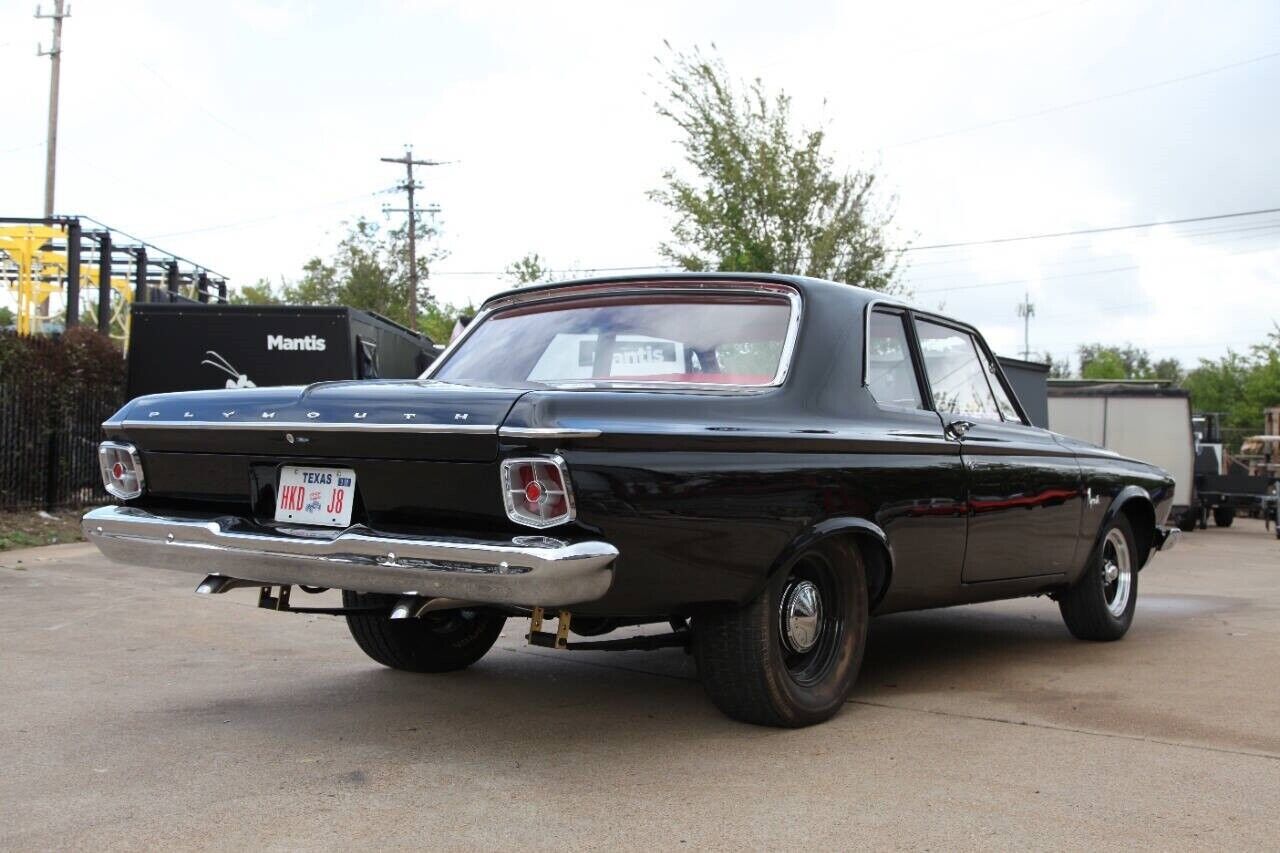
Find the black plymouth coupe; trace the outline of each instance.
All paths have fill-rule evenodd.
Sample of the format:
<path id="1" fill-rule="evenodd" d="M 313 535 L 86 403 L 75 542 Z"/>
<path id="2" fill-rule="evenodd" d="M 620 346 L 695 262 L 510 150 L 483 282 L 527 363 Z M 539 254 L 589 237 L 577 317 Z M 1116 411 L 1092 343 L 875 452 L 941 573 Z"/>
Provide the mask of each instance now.
<path id="1" fill-rule="evenodd" d="M 856 679 L 873 614 L 1035 595 L 1056 599 L 1069 632 L 1085 640 L 1118 640 L 1133 621 L 1140 569 L 1179 532 L 1166 526 L 1174 482 L 1156 467 L 1031 426 L 982 335 L 968 325 L 856 287 L 778 274 L 661 274 L 536 286 L 497 295 L 420 379 L 166 394 L 135 399 L 107 422 L 100 457 L 104 483 L 121 502 L 85 515 L 84 532 L 110 559 L 200 574 L 199 593 L 254 587 L 266 608 L 343 615 L 358 646 L 381 665 L 420 672 L 452 671 L 473 664 L 493 645 L 507 617 L 530 618 L 529 642 L 560 649 L 690 648 L 711 699 L 729 716 L 763 725 L 800 726 L 827 719 L 844 704 Z M 297 591 L 342 590 L 342 607 L 299 607 Z M 598 640 L 621 626 L 657 625 L 662 633 L 631 630 Z"/>

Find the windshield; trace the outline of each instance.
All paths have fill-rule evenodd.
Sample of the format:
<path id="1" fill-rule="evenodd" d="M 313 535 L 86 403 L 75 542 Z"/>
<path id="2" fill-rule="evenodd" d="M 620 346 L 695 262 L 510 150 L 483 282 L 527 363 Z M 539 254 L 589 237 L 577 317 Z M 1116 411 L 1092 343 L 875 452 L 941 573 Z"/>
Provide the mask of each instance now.
<path id="1" fill-rule="evenodd" d="M 507 308 L 493 313 L 468 335 L 431 378 L 450 382 L 526 386 L 606 383 L 753 386 L 771 385 L 779 374 L 792 307 L 787 297 L 762 294 L 697 293 L 598 296 Z"/>

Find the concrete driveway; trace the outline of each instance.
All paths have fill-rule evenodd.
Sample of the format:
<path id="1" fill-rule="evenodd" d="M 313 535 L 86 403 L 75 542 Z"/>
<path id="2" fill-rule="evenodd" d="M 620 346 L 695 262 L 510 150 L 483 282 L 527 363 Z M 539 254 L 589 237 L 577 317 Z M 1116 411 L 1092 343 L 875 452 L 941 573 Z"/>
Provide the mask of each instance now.
<path id="1" fill-rule="evenodd" d="M 339 619 L 261 612 L 251 590 L 196 598 L 193 577 L 110 565 L 84 544 L 0 554 L 0 848 L 657 848 L 728 847 L 1095 848 L 1275 848 L 1280 841 L 1280 544 L 1256 522 L 1241 520 L 1232 529 L 1196 531 L 1142 574 L 1136 625 L 1119 644 L 1088 644 L 1070 639 L 1051 601 L 1039 599 L 886 617 L 875 622 L 860 686 L 843 714 L 825 725 L 795 732 L 752 728 L 722 718 L 703 696 L 690 661 L 682 652 L 560 653 L 521 645 L 528 622 L 512 620 L 497 648 L 467 673 L 422 677 L 382 669 L 360 654 Z"/>

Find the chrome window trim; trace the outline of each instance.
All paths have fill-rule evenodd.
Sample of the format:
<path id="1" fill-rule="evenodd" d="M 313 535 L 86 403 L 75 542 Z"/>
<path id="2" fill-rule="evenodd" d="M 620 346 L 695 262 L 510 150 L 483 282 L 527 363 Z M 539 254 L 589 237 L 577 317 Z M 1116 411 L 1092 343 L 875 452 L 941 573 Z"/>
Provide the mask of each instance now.
<path id="1" fill-rule="evenodd" d="M 464 343 L 477 328 L 495 312 L 520 305 L 569 301 L 589 295 L 619 296 L 681 294 L 692 292 L 740 294 L 753 293 L 785 297 L 790 305 L 789 319 L 777 368 L 771 382 L 754 385 L 732 383 L 628 382 L 624 380 L 592 379 L 590 387 L 563 388 L 559 390 L 617 390 L 621 388 L 663 390 L 690 389 L 749 391 L 776 388 L 783 384 L 790 372 L 803 312 L 803 302 L 799 289 L 791 285 L 775 282 L 757 282 L 656 280 L 648 282 L 604 283 L 560 287 L 511 295 L 485 305 L 457 339 L 449 344 L 418 379 L 432 380 L 456 349 Z"/>
<path id="2" fill-rule="evenodd" d="M 884 299 L 877 299 L 867 304 L 864 329 L 862 384 L 877 407 L 884 410 L 907 413 L 933 412 L 932 390 L 923 372 L 923 364 L 918 363 L 917 352 L 914 344 L 915 336 L 914 324 L 909 307 L 904 304 Z M 887 316 L 895 316 L 901 321 L 909 350 L 908 355 L 921 399 L 919 406 L 907 406 L 879 401 L 869 386 L 869 368 L 871 360 L 870 345 L 870 323 L 877 309 Z"/>
<path id="3" fill-rule="evenodd" d="M 862 349 L 863 361 L 861 375 L 862 387 L 869 389 L 870 343 L 870 325 L 873 314 L 878 307 L 890 308 L 894 310 L 905 314 L 910 311 L 909 306 L 897 300 L 882 298 L 870 300 L 864 307 L 863 329 L 864 337 Z"/>
<path id="4" fill-rule="evenodd" d="M 1016 394 L 1012 392 L 1012 386 L 1004 375 L 1003 370 L 980 331 L 972 325 L 956 319 L 928 311 L 903 306 L 913 318 L 920 318 L 973 336 L 974 341 L 980 349 L 980 356 L 984 356 L 995 370 L 994 375 L 1002 385 L 1021 421 L 1006 421 L 1003 417 L 992 423 L 1013 423 L 1023 426 L 1031 426 L 1031 422 Z M 866 382 L 866 364 L 864 360 L 864 386 Z M 869 339 L 869 315 L 867 333 Z M 932 398 L 932 388 L 930 384 L 930 395 Z"/>

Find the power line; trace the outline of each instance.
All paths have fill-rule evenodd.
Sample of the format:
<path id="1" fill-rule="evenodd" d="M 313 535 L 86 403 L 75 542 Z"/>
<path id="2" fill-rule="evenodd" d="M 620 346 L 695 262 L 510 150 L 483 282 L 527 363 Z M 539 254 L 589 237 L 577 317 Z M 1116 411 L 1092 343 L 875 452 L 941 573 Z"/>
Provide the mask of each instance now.
<path id="1" fill-rule="evenodd" d="M 1210 244 L 1222 241 L 1243 239 L 1270 238 L 1269 234 L 1250 234 L 1245 232 L 1271 231 L 1280 228 L 1280 221 L 1272 221 L 1262 225 L 1181 231 L 1176 234 L 1181 240 L 1196 241 L 1198 245 Z M 969 263 L 972 259 L 972 253 L 963 253 L 952 257 L 934 258 L 927 260 L 913 260 L 909 269 L 914 270 L 926 267 L 933 267 Z M 1057 266 L 1124 257 L 1128 257 L 1130 253 L 1124 252 L 1105 255 L 1091 254 L 1085 257 L 1067 258 L 1044 262 L 1044 264 Z M 1088 251 L 1092 249 L 1092 242 L 1085 240 L 1064 248 L 1070 250 Z M 952 277 L 956 273 L 944 273 L 924 280 L 933 280 Z M 1232 237 L 1223 237 L 1219 235 L 1241 235 Z M 1199 238 L 1210 238 L 1203 241 Z"/>
<path id="2" fill-rule="evenodd" d="M 153 250 L 174 260 L 184 262 L 197 269 L 210 273 L 216 277 L 229 280 L 231 278 L 206 266 L 159 247 L 147 241 L 97 220 L 91 217 L 81 214 L 65 217 L 69 219 L 81 219 L 92 223 L 106 230 L 124 237 L 130 241 Z"/>
<path id="3" fill-rule="evenodd" d="M 1032 283 L 1140 270 L 1141 264 L 1123 266 L 1031 278 L 1020 278 L 1001 281 L 947 287 L 923 289 L 914 292 L 918 294 L 929 294 L 973 290 L 1016 285 L 1026 285 Z M 1224 253 L 1229 256 L 1237 256 L 1266 253 L 1276 250 L 1271 248 L 1264 248 Z M 912 283 L 908 281 L 904 283 L 909 289 Z"/>
<path id="4" fill-rule="evenodd" d="M 1003 244 L 1036 240 L 1119 232 L 1157 227 L 1227 220 L 1246 217 L 1280 213 L 1280 207 L 1212 215 L 1129 224 L 1081 229 L 1070 231 L 1043 233 L 977 240 L 922 245 L 906 247 L 903 251 L 908 252 Z M 587 268 L 579 269 L 575 272 L 624 272 L 652 270 L 657 271 L 673 271 L 679 269 L 676 265 L 639 264 L 633 265 Z M 500 276 L 505 274 L 505 270 L 467 270 L 463 271 L 437 271 L 434 276 Z M 972 285 L 978 287 L 997 286 L 994 284 Z M 1272 227 L 1280 223 L 1257 227 L 1261 229 Z M 1023 283 L 1026 279 L 1019 279 L 1016 283 Z M 1194 233 L 1186 236 L 1204 236 Z M 1224 230 L 1214 233 L 1230 233 Z M 964 259 L 953 259 L 958 262 Z"/>
<path id="5" fill-rule="evenodd" d="M 985 282 L 974 284 L 922 289 L 916 292 L 920 294 L 926 294 L 973 290 L 1030 283 L 1027 277 L 1015 279 L 993 282 Z M 1137 270 L 1140 265 L 1129 265 L 1098 270 L 1092 270 L 1048 276 L 1038 277 L 1038 281 L 1054 280 Z"/>
<path id="6" fill-rule="evenodd" d="M 309 212 L 321 208 L 328 208 L 372 198 L 375 194 L 371 193 L 365 193 L 360 195 L 331 201 L 314 203 L 305 207 L 282 211 L 272 214 L 240 221 L 200 227 L 179 231 L 162 233 L 154 236 L 157 239 L 197 234 L 223 230 L 230 230 L 262 223 Z"/>
<path id="7" fill-rule="evenodd" d="M 1280 56 L 1280 50 L 1244 60 L 1119 91 L 1066 103 L 1034 111 L 911 139 L 889 146 L 889 148 L 899 148 L 956 135 L 964 134 L 992 127 L 1080 107 L 1107 100 L 1139 93 L 1219 73 Z"/>
<path id="8" fill-rule="evenodd" d="M 903 251 L 910 252 L 985 245 L 991 245 L 1075 236 L 1091 235 L 1149 228 L 1229 219 L 1252 216 L 1280 213 L 1280 207 L 1170 220 L 1163 220 L 1132 224 L 1081 229 L 1069 231 L 1034 234 L 979 240 L 951 242 L 908 247 Z"/>

